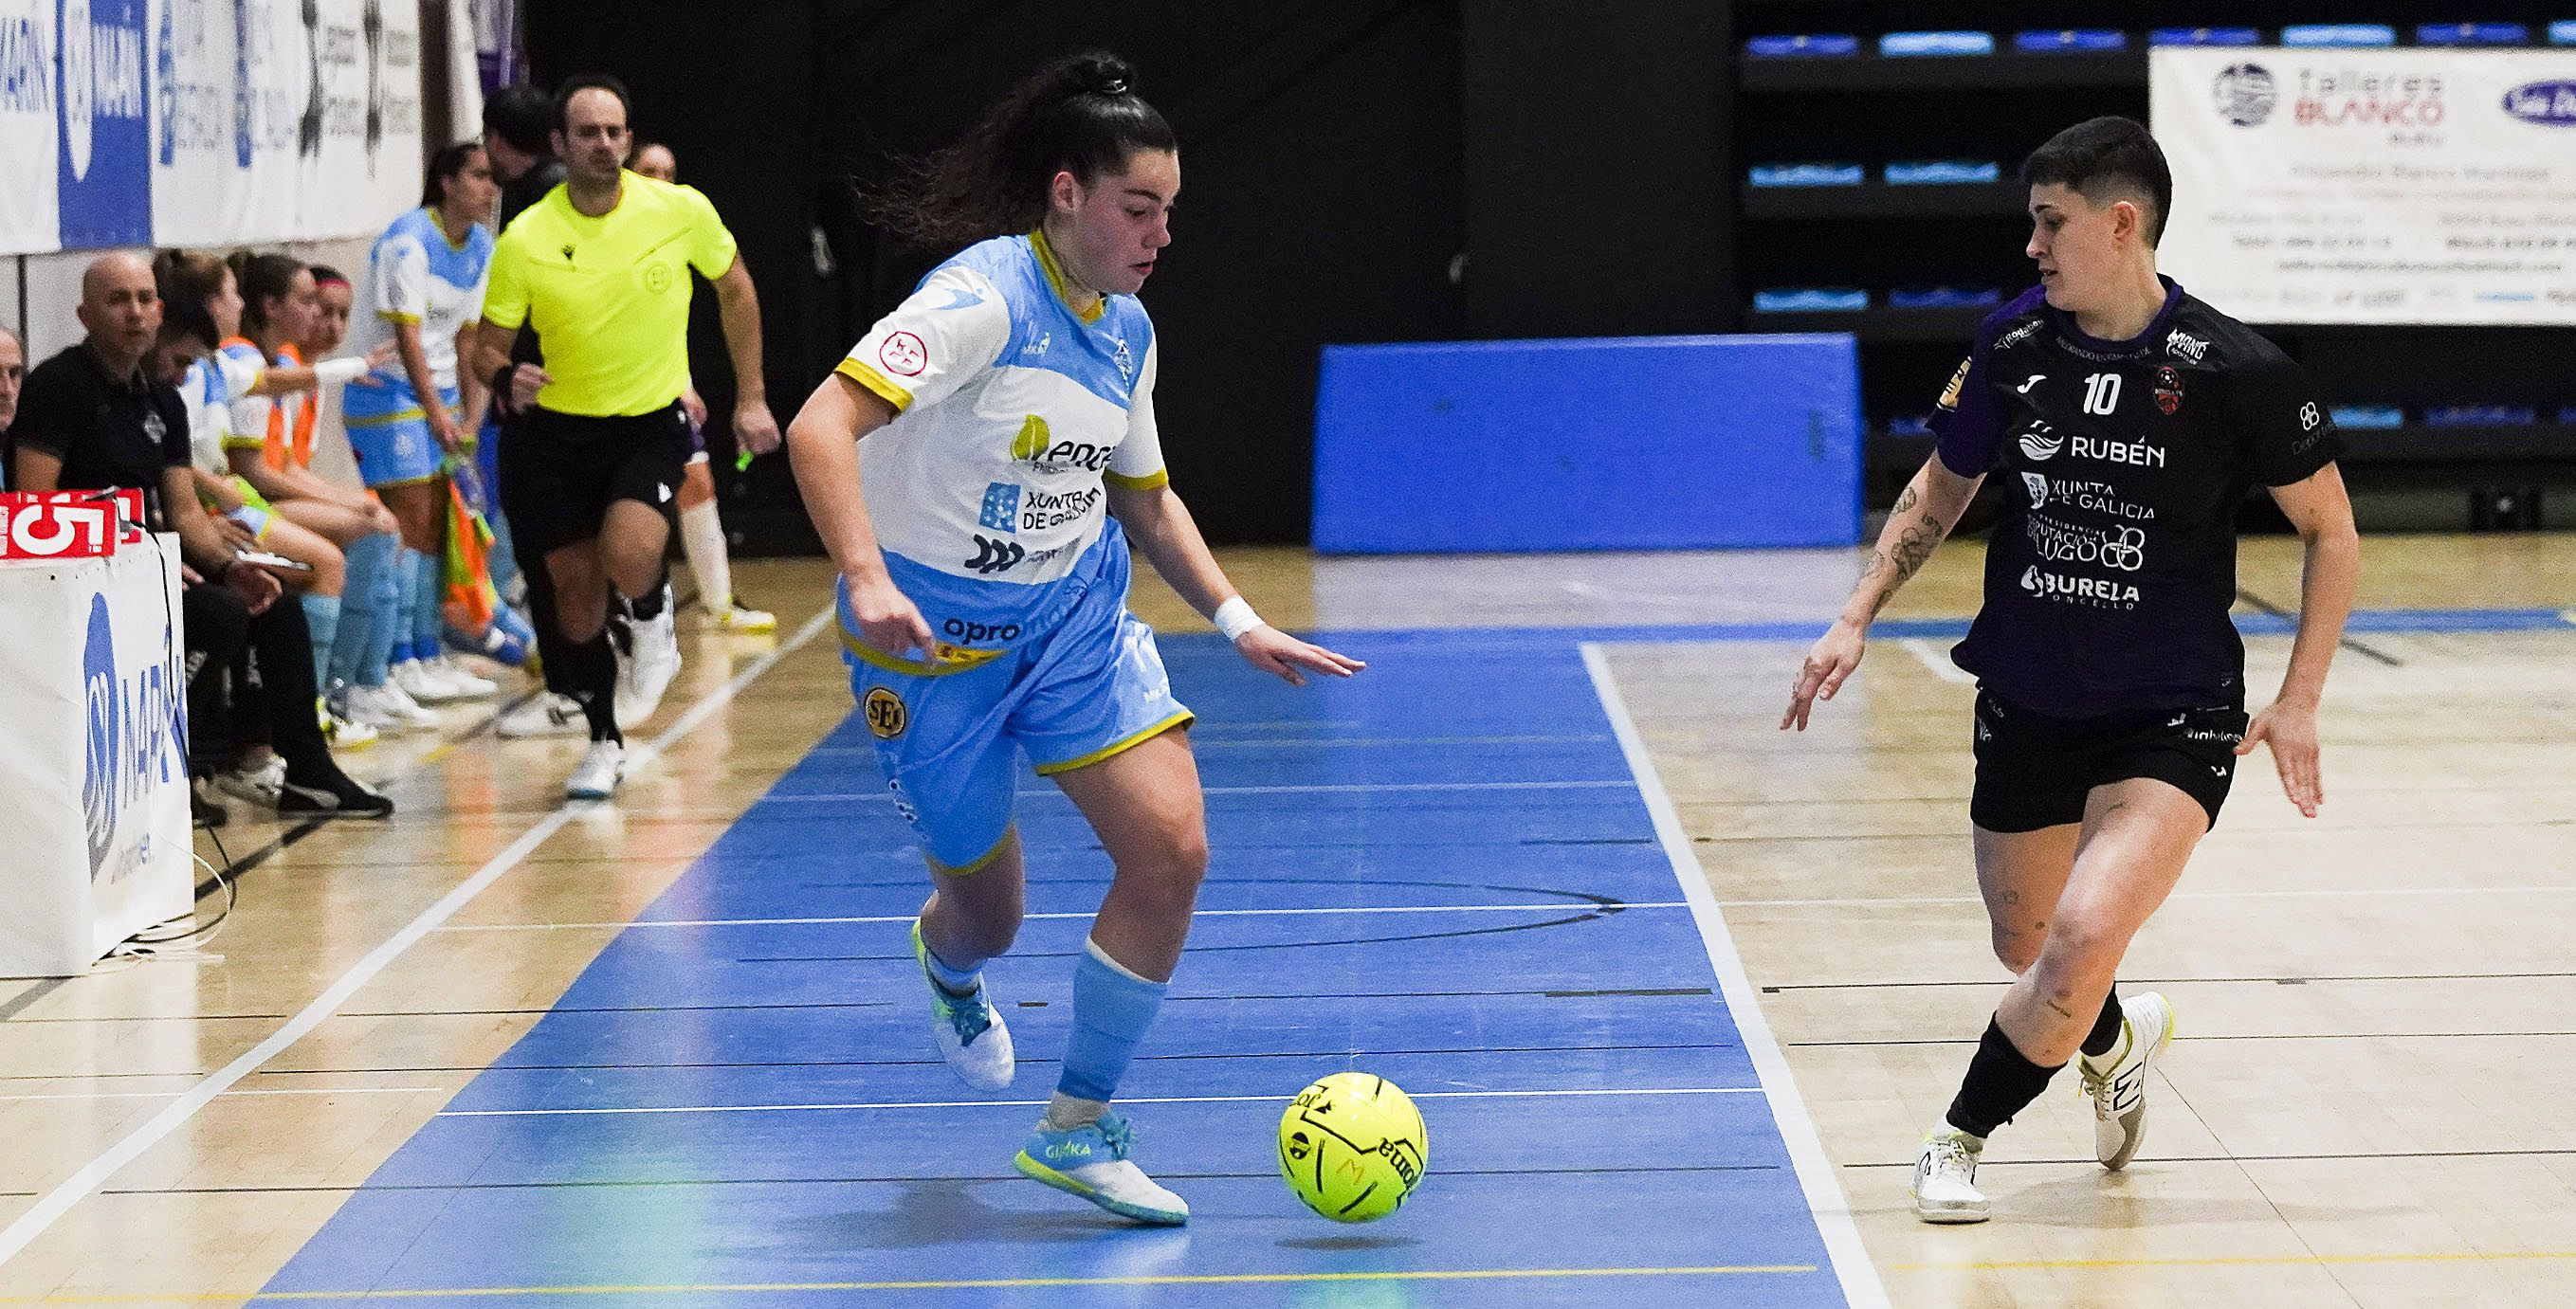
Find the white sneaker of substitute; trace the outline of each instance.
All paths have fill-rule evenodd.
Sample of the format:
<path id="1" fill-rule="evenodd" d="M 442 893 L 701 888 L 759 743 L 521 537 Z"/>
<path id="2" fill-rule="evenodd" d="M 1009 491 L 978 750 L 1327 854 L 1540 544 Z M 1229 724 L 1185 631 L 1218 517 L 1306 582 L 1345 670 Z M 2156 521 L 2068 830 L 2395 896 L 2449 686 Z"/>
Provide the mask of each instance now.
<path id="1" fill-rule="evenodd" d="M 618 741 L 599 740 L 591 743 L 581 762 L 567 782 L 566 793 L 569 798 L 585 800 L 606 800 L 612 798 L 622 779 L 623 769 L 623 747 Z"/>
<path id="2" fill-rule="evenodd" d="M 713 616 L 714 625 L 722 630 L 742 634 L 757 634 L 774 632 L 778 624 L 775 615 L 769 612 L 746 607 L 730 603 L 723 612 Z"/>
<path id="3" fill-rule="evenodd" d="M 389 678 L 385 684 L 375 687 L 351 686 L 345 694 L 339 712 L 347 720 L 381 730 L 395 731 L 438 727 L 440 723 L 436 715 L 416 702 Z"/>
<path id="4" fill-rule="evenodd" d="M 615 716 L 621 728 L 641 724 L 653 714 L 682 664 L 667 585 L 661 613 L 653 619 L 630 619 L 632 646 L 620 661 L 615 696 Z"/>
<path id="5" fill-rule="evenodd" d="M 262 765 L 250 768 L 236 768 L 219 774 L 214 780 L 216 789 L 228 795 L 273 809 L 278 806 L 285 780 L 286 766 L 282 757 L 271 755 Z"/>
<path id="6" fill-rule="evenodd" d="M 455 653 L 446 653 L 424 662 L 428 668 L 443 679 L 458 699 L 486 699 L 498 694 L 499 684 L 477 675 Z"/>
<path id="7" fill-rule="evenodd" d="M 335 750 L 346 750 L 363 748 L 374 743 L 380 735 L 377 727 L 352 720 L 335 711 L 326 700 L 317 705 L 318 722 L 327 743 Z"/>
<path id="8" fill-rule="evenodd" d="M 1952 1224 L 1983 1222 L 1989 1218 L 1989 1202 L 1973 1183 L 1984 1142 L 1945 1123 L 1927 1135 L 1914 1171 L 1911 1189 L 1918 1218 L 1929 1223 Z"/>
<path id="9" fill-rule="evenodd" d="M 2097 1158 L 2106 1169 L 2119 1170 L 2133 1159 L 2143 1140 L 2147 1114 L 2146 1093 L 2151 1068 L 2174 1036 L 2175 1020 L 2171 1003 L 2159 994 L 2150 992 L 2122 998 L 2123 1027 L 2117 1045 L 2100 1059 L 2078 1054 L 2080 1081 L 2094 1108 Z"/>
<path id="10" fill-rule="evenodd" d="M 567 696 L 549 692 L 540 692 L 501 717 L 496 727 L 497 735 L 507 739 L 519 739 L 544 736 L 585 734 L 587 730 L 586 718 L 579 703 Z"/>
<path id="11" fill-rule="evenodd" d="M 436 705 L 462 698 L 462 692 L 454 688 L 442 672 L 427 661 L 416 659 L 408 659 L 390 666 L 386 685 L 397 687 L 412 700 L 421 705 Z"/>

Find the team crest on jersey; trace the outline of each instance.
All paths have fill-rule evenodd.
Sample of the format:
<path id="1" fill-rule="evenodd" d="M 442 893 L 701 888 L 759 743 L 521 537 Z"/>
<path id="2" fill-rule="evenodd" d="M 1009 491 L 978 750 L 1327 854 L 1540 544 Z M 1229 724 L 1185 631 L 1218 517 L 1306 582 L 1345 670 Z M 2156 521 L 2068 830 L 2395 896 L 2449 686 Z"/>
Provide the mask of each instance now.
<path id="1" fill-rule="evenodd" d="M 2157 367 L 2155 374 L 2153 396 L 2156 407 L 2164 415 L 2171 416 L 2177 412 L 2183 399 L 2183 387 L 2180 375 L 2176 369 L 2168 365 Z"/>
<path id="2" fill-rule="evenodd" d="M 1119 339 L 1114 352 L 1114 361 L 1123 382 L 1132 382 L 1134 374 L 1134 360 L 1125 339 Z"/>
<path id="3" fill-rule="evenodd" d="M 899 696 L 886 687 L 874 687 L 869 690 L 863 702 L 864 717 L 873 735 L 882 740 L 891 740 L 901 736 L 908 727 L 908 712 Z"/>

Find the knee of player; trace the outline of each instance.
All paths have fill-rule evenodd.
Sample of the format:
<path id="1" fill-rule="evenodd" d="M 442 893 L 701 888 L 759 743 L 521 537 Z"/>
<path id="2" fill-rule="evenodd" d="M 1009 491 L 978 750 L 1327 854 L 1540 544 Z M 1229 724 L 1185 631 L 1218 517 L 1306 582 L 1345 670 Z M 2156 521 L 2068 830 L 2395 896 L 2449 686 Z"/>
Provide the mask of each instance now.
<path id="1" fill-rule="evenodd" d="M 2036 932 L 2018 932 L 1999 927 L 1992 932 L 1992 944 L 1997 959 L 2013 974 L 2018 975 L 2025 972 L 2036 963 L 2040 953 L 2043 937 Z"/>
<path id="2" fill-rule="evenodd" d="M 2093 973 L 2114 971 L 2134 928 L 2100 915 L 2061 913 L 2049 926 L 2046 937 L 2031 965 L 2072 978 Z"/>
<path id="3" fill-rule="evenodd" d="M 1167 832 L 1146 850 L 1132 856 L 1118 869 L 1121 876 L 1134 882 L 1141 892 L 1171 901 L 1184 912 L 1193 904 L 1209 863 L 1209 851 L 1203 825 Z"/>

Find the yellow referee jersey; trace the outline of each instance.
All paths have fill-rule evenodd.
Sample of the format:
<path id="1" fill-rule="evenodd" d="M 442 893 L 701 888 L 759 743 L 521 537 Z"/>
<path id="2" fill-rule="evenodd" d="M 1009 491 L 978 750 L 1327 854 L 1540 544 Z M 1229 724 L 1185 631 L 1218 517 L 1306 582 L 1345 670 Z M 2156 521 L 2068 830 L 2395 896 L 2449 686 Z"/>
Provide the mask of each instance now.
<path id="1" fill-rule="evenodd" d="M 512 221 L 496 245 L 482 316 L 504 329 L 531 322 L 542 338 L 543 366 L 553 379 L 538 395 L 538 404 L 555 412 L 588 416 L 625 416 L 651 412 L 673 404 L 688 385 L 687 332 L 693 269 L 712 280 L 726 272 L 736 260 L 736 241 L 702 192 L 626 172 L 619 205 L 601 217 L 585 216 L 573 206 L 566 186 L 558 186 Z"/>

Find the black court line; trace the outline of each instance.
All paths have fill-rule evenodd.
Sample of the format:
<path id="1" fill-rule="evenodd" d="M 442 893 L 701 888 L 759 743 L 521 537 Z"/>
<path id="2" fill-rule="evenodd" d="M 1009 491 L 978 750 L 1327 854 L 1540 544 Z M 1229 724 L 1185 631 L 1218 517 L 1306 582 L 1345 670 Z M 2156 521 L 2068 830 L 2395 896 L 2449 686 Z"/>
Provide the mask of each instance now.
<path id="1" fill-rule="evenodd" d="M 2403 667 L 2403 660 L 2373 647 L 2346 633 L 2339 638 L 2340 646 L 2389 667 Z M 2249 589 L 2239 586 L 2236 592 L 2237 599 L 2271 617 L 2296 622 L 2296 611 L 2288 610 L 2273 604 Z"/>
<path id="2" fill-rule="evenodd" d="M 958 1185 L 1020 1182 L 1022 1174 L 724 1178 L 611 1179 L 579 1181 L 497 1182 L 465 1184 L 390 1184 L 371 1182 L 362 1186 L 256 1186 L 150 1189 L 103 1189 L 99 1194 L 124 1196 L 193 1195 L 352 1194 L 361 1189 L 370 1192 L 452 1193 L 729 1186 Z M 1443 1167 L 1442 1177 L 1488 1177 L 1772 1173 L 1782 1171 L 1779 1164 L 1521 1169 L 1471 1169 Z M 1175 1181 L 1276 1179 L 1277 1171 L 1253 1172 L 1158 1173 L 1154 1176 Z M 0 1192 L 0 1197 L 35 1194 Z"/>
<path id="3" fill-rule="evenodd" d="M 828 1060 L 801 1059 L 797 1060 L 663 1063 L 506 1063 L 465 1066 L 426 1066 L 351 1068 L 268 1069 L 261 1076 L 359 1076 L 477 1072 L 495 1069 L 516 1072 L 657 1071 L 724 1069 L 945 1067 L 943 1059 L 862 1059 Z M 1641 1050 L 1684 1051 L 1741 1049 L 1740 1045 L 1719 1042 L 1648 1045 L 1629 1044 L 1365 1050 L 1347 1050 L 1139 1055 L 1135 1062 L 1265 1059 L 1367 1059 L 1402 1056 L 1627 1052 Z M 1022 1065 L 1053 1064 L 1061 1060 L 1031 1057 L 1017 1061 Z M 184 1076 L 188 1074 L 117 1074 L 121 1076 Z M 30 1076 L 23 1080 L 60 1080 Z"/>

